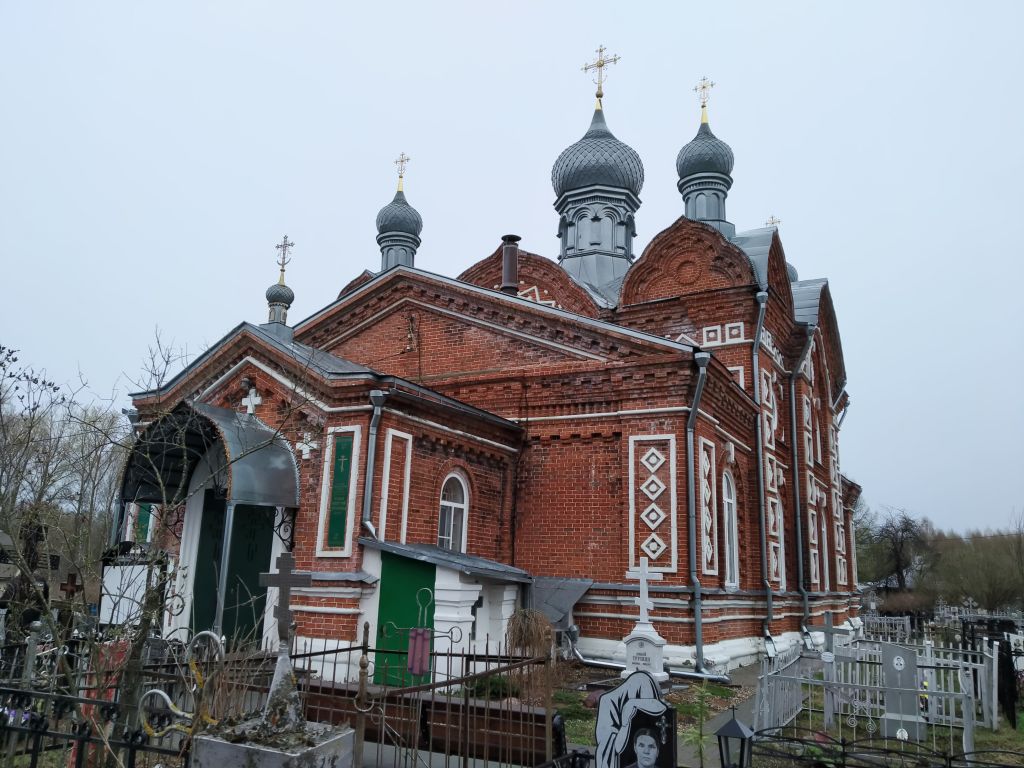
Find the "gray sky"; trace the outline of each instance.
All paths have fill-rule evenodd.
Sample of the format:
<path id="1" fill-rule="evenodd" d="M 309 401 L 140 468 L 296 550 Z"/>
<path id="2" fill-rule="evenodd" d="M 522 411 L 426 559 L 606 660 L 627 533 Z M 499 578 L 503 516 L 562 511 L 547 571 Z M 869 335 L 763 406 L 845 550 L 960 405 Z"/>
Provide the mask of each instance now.
<path id="1" fill-rule="evenodd" d="M 1000 526 L 1024 507 L 1022 318 L 1019 294 L 1021 248 L 1015 231 L 1021 210 L 1024 3 L 504 3 L 379 3 L 373 7 L 337 2 L 13 2 L 0 2 L 0 260 L 4 272 L 0 340 L 60 381 L 85 374 L 93 391 L 124 404 L 158 326 L 167 339 L 195 354 L 242 320 L 265 321 L 264 289 L 276 278 L 274 245 L 286 231 L 296 245 L 287 280 L 298 296 L 289 317 L 295 322 L 325 305 L 359 270 L 380 267 L 373 219 L 395 190 L 393 160 L 401 150 L 412 156 L 405 190 L 425 222 L 417 266 L 453 276 L 494 249 L 505 232 L 522 234 L 524 248 L 553 257 L 558 251 L 549 168 L 560 151 L 587 130 L 594 86 L 579 69 L 601 43 L 622 57 L 606 85 L 605 111 L 612 131 L 640 153 L 646 168 L 636 252 L 682 212 L 674 168 L 675 153 L 697 132 L 699 111 L 691 88 L 704 73 L 717 82 L 710 106 L 711 126 L 737 155 L 727 213 L 741 230 L 777 215 L 787 256 L 803 277 L 829 277 L 845 351 L 852 405 L 842 433 L 843 471 L 863 484 L 869 504 L 901 506 L 949 528 Z"/>

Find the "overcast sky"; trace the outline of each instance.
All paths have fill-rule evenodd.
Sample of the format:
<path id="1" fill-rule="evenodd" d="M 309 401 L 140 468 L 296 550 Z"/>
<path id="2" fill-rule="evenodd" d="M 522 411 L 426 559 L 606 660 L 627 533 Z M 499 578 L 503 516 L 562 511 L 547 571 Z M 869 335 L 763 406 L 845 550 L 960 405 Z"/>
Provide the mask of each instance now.
<path id="1" fill-rule="evenodd" d="M 549 168 L 560 151 L 583 134 L 591 118 L 594 86 L 580 68 L 600 43 L 622 57 L 606 84 L 605 112 L 612 132 L 639 152 L 646 169 L 635 252 L 682 213 L 674 166 L 675 153 L 697 132 L 699 111 L 692 87 L 703 74 L 714 80 L 710 124 L 737 156 L 727 214 L 741 231 L 778 215 L 786 255 L 804 278 L 828 276 L 837 311 L 853 403 L 841 435 L 843 471 L 861 483 L 871 506 L 896 505 L 955 529 L 1004 525 L 1024 507 L 1024 383 L 1020 222 L 1024 160 L 1022 3 L 534 3 L 148 2 L 0 2 L 0 262 L 3 266 L 0 341 L 62 382 L 84 374 L 93 392 L 124 405 L 156 331 L 194 355 L 242 320 L 266 321 L 265 288 L 276 279 L 274 244 L 286 233 L 297 244 L 287 278 L 297 297 L 289 318 L 298 322 L 335 298 L 341 286 L 364 268 L 379 269 L 374 215 L 394 195 L 394 157 L 410 154 L 405 191 L 425 222 L 416 266 L 453 276 L 492 251 L 506 231 L 522 235 L 524 248 L 553 257 L 558 253 Z"/>

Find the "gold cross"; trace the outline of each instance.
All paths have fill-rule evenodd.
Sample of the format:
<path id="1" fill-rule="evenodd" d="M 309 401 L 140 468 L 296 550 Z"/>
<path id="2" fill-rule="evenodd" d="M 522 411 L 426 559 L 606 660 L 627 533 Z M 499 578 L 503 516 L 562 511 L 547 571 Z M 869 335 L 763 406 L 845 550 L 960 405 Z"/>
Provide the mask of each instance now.
<path id="1" fill-rule="evenodd" d="M 765 227 L 777 227 L 782 221 L 772 214 L 765 223 Z"/>
<path id="2" fill-rule="evenodd" d="M 709 80 L 706 76 L 703 76 L 696 86 L 693 88 L 694 92 L 698 93 L 701 107 L 703 108 L 707 106 L 710 90 L 715 86 L 714 82 Z"/>
<path id="3" fill-rule="evenodd" d="M 617 55 L 606 58 L 605 53 L 606 49 L 603 45 L 596 49 L 597 58 L 594 62 L 586 64 L 582 67 L 582 71 L 587 72 L 592 70 L 596 70 L 596 78 L 594 81 L 597 85 L 596 97 L 599 101 L 603 96 L 603 83 L 606 76 L 604 70 L 606 66 L 617 63 L 621 58 Z"/>
<path id="4" fill-rule="evenodd" d="M 277 263 L 278 263 L 281 272 L 279 281 L 283 284 L 285 267 L 291 260 L 288 254 L 290 248 L 294 247 L 294 242 L 289 242 L 287 234 L 283 238 L 281 243 L 275 245 L 275 249 L 280 251 L 280 257 Z"/>

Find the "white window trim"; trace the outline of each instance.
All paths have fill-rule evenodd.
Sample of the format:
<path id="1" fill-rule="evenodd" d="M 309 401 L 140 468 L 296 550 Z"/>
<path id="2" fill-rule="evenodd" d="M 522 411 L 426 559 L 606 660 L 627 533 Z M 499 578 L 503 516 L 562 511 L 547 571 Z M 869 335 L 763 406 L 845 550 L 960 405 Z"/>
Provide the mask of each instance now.
<path id="1" fill-rule="evenodd" d="M 738 509 L 738 494 L 735 480 L 730 471 L 726 470 L 722 474 L 723 525 L 725 549 L 725 587 L 734 589 L 738 588 L 740 575 Z M 731 500 L 726 492 L 726 483 L 727 479 L 732 491 L 731 501 L 732 507 L 732 519 L 730 523 L 727 506 Z M 729 579 L 730 566 L 734 576 L 733 580 Z"/>
<path id="2" fill-rule="evenodd" d="M 469 481 L 463 472 L 456 471 L 448 473 L 441 485 L 441 492 L 438 498 L 438 519 L 440 523 L 440 508 L 442 503 L 455 507 L 460 506 L 452 502 L 442 502 L 443 491 L 450 479 L 455 478 L 462 486 L 465 500 L 462 506 L 462 512 L 463 516 L 462 525 L 461 546 L 457 551 L 464 554 L 467 553 L 469 513 L 471 503 Z M 437 546 L 441 547 L 440 540 L 440 531 L 438 531 L 437 538 Z"/>
<path id="3" fill-rule="evenodd" d="M 335 558 L 348 557 L 352 555 L 354 521 L 359 512 L 356 508 L 356 496 L 359 474 L 356 470 L 360 465 L 361 426 L 356 425 L 331 427 L 327 429 L 322 478 L 322 489 L 319 513 L 316 552 L 317 557 Z M 331 472 L 336 435 L 349 431 L 354 434 L 353 443 L 353 456 L 350 468 L 350 475 L 347 523 L 345 545 L 343 549 L 325 548 L 326 533 L 329 511 L 332 481 Z"/>

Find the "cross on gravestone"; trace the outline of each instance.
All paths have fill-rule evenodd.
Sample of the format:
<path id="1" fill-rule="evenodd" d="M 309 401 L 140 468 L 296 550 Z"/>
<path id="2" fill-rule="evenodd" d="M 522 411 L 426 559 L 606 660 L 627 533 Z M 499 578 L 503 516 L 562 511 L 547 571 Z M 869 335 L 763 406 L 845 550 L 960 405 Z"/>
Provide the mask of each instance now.
<path id="1" fill-rule="evenodd" d="M 83 586 L 77 583 L 77 574 L 73 573 L 69 573 L 66 578 L 66 582 L 59 584 L 59 589 L 65 594 L 65 598 L 69 600 L 73 599 L 76 594 L 83 590 Z"/>
<path id="2" fill-rule="evenodd" d="M 303 434 L 303 439 L 296 443 L 296 449 L 301 451 L 303 460 L 309 460 L 311 451 L 319 448 L 319 442 L 311 440 L 311 434 L 307 432 Z"/>
<path id="3" fill-rule="evenodd" d="M 852 630 L 846 627 L 835 627 L 833 623 L 833 613 L 827 610 L 824 615 L 824 626 L 809 625 L 808 629 L 813 631 L 822 632 L 825 636 L 825 651 L 832 654 L 834 648 L 833 636 L 837 635 L 849 635 Z"/>
<path id="4" fill-rule="evenodd" d="M 242 404 L 246 406 L 247 414 L 254 415 L 256 411 L 256 406 L 260 405 L 262 401 L 255 387 L 250 387 L 248 396 L 242 399 Z"/>
<path id="5" fill-rule="evenodd" d="M 279 588 L 279 599 L 274 611 L 274 615 L 278 623 L 278 634 L 281 641 L 287 644 L 292 621 L 292 613 L 289 608 L 290 602 L 290 595 L 292 587 L 301 587 L 310 586 L 312 581 L 311 572 L 294 572 L 294 555 L 289 552 L 284 552 L 278 556 L 276 563 L 278 573 L 261 573 L 258 578 L 261 586 Z"/>
<path id="6" fill-rule="evenodd" d="M 640 608 L 640 613 L 639 622 L 645 624 L 650 624 L 650 619 L 648 611 L 654 608 L 654 602 L 649 599 L 648 588 L 648 581 L 653 580 L 657 581 L 663 579 L 663 574 L 659 572 L 649 573 L 648 566 L 649 561 L 647 557 L 641 557 L 639 573 L 640 585 L 640 596 L 634 599 L 634 603 Z"/>

